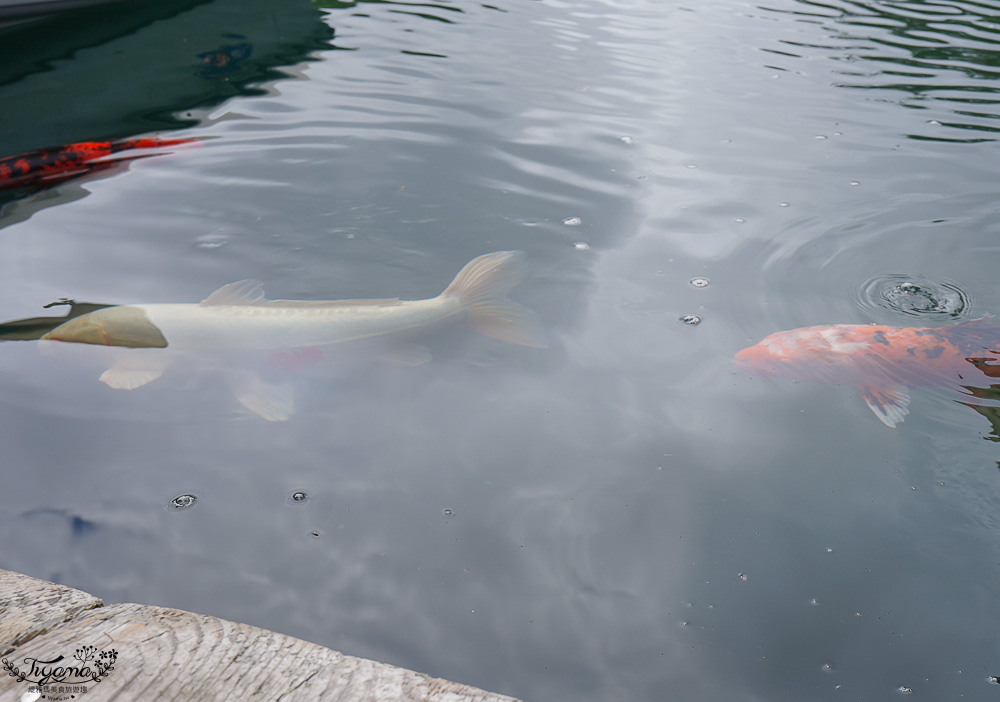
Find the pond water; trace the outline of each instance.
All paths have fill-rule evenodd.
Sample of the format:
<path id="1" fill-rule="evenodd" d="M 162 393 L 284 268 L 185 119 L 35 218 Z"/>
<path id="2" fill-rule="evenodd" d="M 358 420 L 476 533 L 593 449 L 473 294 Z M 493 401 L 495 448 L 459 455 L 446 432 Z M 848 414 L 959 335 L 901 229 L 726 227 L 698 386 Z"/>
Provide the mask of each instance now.
<path id="1" fill-rule="evenodd" d="M 151 135 L 202 140 L 202 147 L 146 158 L 41 191 L 0 195 L 0 313 L 5 321 L 60 313 L 41 306 L 65 297 L 94 303 L 197 302 L 227 282 L 258 278 L 273 299 L 432 298 L 472 258 L 491 251 L 523 249 L 529 269 L 511 296 L 540 315 L 549 348 L 521 348 L 459 328 L 428 335 L 432 361 L 410 368 L 360 360 L 289 374 L 297 411 L 287 422 L 268 422 L 240 407 L 219 377 L 182 368 L 130 393 L 97 382 L 103 366 L 43 355 L 32 340 L 0 344 L 0 439 L 4 443 L 0 566 L 77 587 L 106 599 L 182 608 L 269 628 L 340 650 L 530 700 L 657 700 L 996 699 L 1000 672 L 1000 453 L 988 411 L 973 412 L 948 388 L 916 388 L 906 422 L 891 430 L 870 414 L 855 387 L 761 379 L 737 369 L 732 355 L 777 330 L 838 323 L 941 326 L 999 311 L 1000 3 L 985 0 L 891 1 L 573 0 L 458 2 L 188 0 L 6 30 L 0 51 L 1 157 L 71 142 Z"/>

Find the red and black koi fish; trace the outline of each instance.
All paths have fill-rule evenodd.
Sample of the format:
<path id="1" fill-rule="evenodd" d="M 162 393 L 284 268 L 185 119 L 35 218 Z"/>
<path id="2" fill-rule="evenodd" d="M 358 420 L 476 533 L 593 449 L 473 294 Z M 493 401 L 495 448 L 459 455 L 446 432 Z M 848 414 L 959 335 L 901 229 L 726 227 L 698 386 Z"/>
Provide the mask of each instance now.
<path id="1" fill-rule="evenodd" d="M 759 343 L 736 353 L 735 361 L 750 373 L 801 380 L 856 385 L 870 410 L 887 426 L 894 427 L 909 413 L 909 389 L 918 386 L 941 386 L 972 391 L 978 380 L 1000 376 L 1000 322 L 993 319 L 982 319 L 939 328 L 902 328 L 874 325 L 831 325 L 802 328 L 771 334 Z"/>
<path id="2" fill-rule="evenodd" d="M 150 137 L 145 138 L 110 141 L 89 141 L 42 149 L 0 159 L 0 190 L 41 189 L 87 174 L 106 169 L 124 162 L 155 155 L 151 153 L 125 154 L 122 152 L 201 144 L 199 139 L 167 139 Z"/>

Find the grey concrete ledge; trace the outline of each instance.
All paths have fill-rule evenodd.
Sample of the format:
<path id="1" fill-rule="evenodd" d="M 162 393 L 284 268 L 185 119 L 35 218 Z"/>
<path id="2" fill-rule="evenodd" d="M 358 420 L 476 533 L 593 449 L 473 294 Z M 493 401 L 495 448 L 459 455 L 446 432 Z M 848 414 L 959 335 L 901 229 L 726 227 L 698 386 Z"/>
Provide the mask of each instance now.
<path id="1" fill-rule="evenodd" d="M 268 630 L 180 610 L 136 604 L 105 605 L 98 597 L 74 589 L 0 568 L 0 701 L 69 700 L 88 702 L 147 700 L 294 700 L 358 702 L 518 702 L 511 698 L 381 663 L 355 657 Z M 33 693 L 45 671 L 61 667 L 62 682 L 53 682 Z"/>

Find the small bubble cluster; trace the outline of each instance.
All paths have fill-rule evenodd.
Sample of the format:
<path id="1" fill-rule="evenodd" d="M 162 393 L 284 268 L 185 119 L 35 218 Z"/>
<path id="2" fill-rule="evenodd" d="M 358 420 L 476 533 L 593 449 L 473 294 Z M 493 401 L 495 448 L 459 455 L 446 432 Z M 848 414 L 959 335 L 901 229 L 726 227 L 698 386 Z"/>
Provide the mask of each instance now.
<path id="1" fill-rule="evenodd" d="M 683 323 L 692 326 L 696 326 L 702 322 L 702 318 L 700 316 L 692 314 L 682 315 L 679 319 Z"/>
<path id="2" fill-rule="evenodd" d="M 969 305 L 968 296 L 955 284 L 945 281 L 927 279 L 921 276 L 886 275 L 874 278 L 866 282 L 858 293 L 860 306 L 864 308 L 880 308 L 915 316 L 957 319 L 963 317 Z"/>
<path id="3" fill-rule="evenodd" d="M 297 505 L 307 503 L 309 499 L 308 495 L 305 491 L 301 490 L 297 490 L 292 492 L 287 501 L 290 504 Z"/>
<path id="4" fill-rule="evenodd" d="M 169 504 L 171 508 L 178 510 L 191 508 L 195 505 L 198 499 L 196 495 L 190 494 L 182 494 L 172 499 Z"/>

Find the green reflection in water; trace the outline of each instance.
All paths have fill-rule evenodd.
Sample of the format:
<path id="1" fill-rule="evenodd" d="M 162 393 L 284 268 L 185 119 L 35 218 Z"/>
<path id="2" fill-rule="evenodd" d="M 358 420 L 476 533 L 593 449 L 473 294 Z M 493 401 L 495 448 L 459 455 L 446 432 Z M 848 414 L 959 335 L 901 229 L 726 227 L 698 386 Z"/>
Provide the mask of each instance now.
<path id="1" fill-rule="evenodd" d="M 0 101 L 5 107 L 0 133 L 4 155 L 82 141 L 122 138 L 151 131 L 183 128 L 198 123 L 188 111 L 213 106 L 233 96 L 262 94 L 262 82 L 289 77 L 277 69 L 311 59 L 314 51 L 328 49 L 335 31 L 323 21 L 321 13 L 307 4 L 277 0 L 176 0 L 172 2 L 139 4 L 133 12 L 122 8 L 96 10 L 4 32 L 0 66 Z"/>
<path id="2" fill-rule="evenodd" d="M 953 118 L 928 119 L 929 133 L 905 135 L 911 139 L 965 143 L 997 140 L 1000 127 L 1000 4 L 987 2 L 819 2 L 801 0 L 791 8 L 767 7 L 763 10 L 794 16 L 798 21 L 819 24 L 826 29 L 828 41 L 822 44 L 810 43 L 785 38 L 778 40 L 782 47 L 763 49 L 777 56 L 807 58 L 819 52 L 846 65 L 836 71 L 836 85 L 844 88 L 903 94 L 898 103 L 912 109 L 948 108 Z M 970 135 L 943 134 L 941 127 L 975 133 Z"/>

